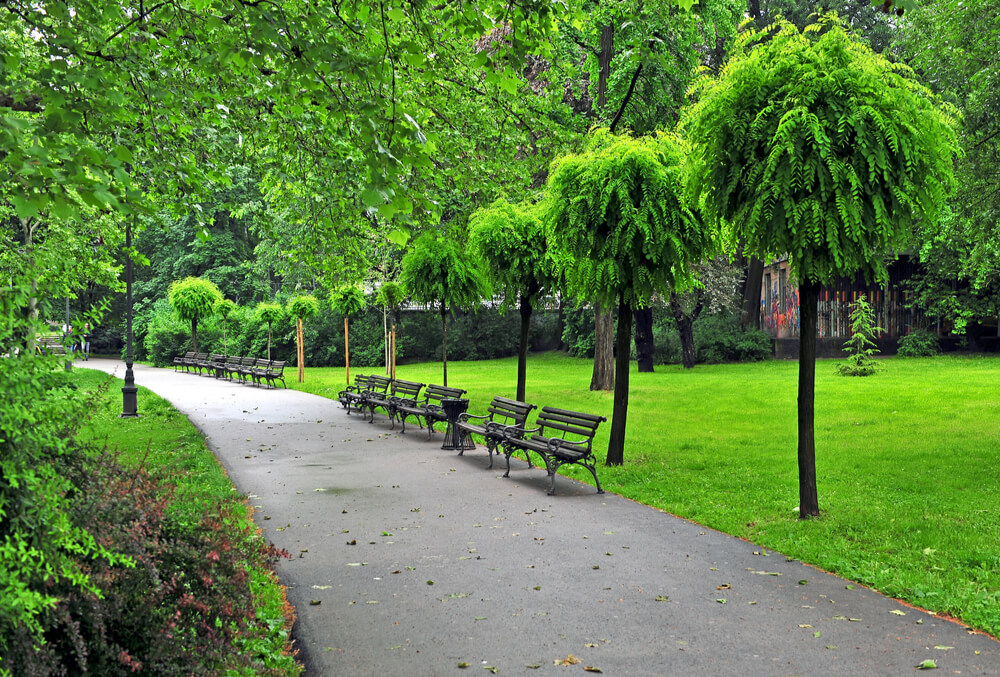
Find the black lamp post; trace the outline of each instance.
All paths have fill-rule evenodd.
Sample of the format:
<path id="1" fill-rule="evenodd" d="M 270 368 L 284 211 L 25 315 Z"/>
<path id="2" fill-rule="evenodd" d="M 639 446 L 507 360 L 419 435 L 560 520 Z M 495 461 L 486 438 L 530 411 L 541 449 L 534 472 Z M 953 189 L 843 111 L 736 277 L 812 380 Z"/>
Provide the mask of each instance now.
<path id="1" fill-rule="evenodd" d="M 131 234 L 131 217 L 126 222 L 126 300 L 127 316 L 126 339 L 126 361 L 125 384 L 122 389 L 123 397 L 123 411 L 120 417 L 125 418 L 131 418 L 138 417 L 137 408 L 137 388 L 134 381 L 133 366 L 133 329 L 132 270 L 131 249 L 132 245 Z"/>

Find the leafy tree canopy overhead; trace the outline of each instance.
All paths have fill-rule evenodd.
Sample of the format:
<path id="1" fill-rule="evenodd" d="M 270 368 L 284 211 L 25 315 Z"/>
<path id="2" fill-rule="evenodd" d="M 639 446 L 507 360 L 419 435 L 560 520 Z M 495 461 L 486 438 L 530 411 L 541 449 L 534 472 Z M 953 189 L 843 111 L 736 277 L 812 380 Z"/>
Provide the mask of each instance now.
<path id="1" fill-rule="evenodd" d="M 376 296 L 376 303 L 390 312 L 395 312 L 405 298 L 405 291 L 401 284 L 391 281 L 386 281 L 380 286 Z"/>
<path id="2" fill-rule="evenodd" d="M 288 316 L 295 319 L 305 319 L 319 313 L 320 305 L 318 299 L 312 295 L 300 295 L 289 300 L 286 307 Z"/>
<path id="3" fill-rule="evenodd" d="M 330 293 L 329 299 L 333 310 L 337 313 L 346 317 L 360 312 L 365 306 L 366 302 L 366 298 L 364 293 L 360 287 L 352 285 L 335 288 Z"/>
<path id="4" fill-rule="evenodd" d="M 955 147 L 954 110 L 940 102 L 905 66 L 894 64 L 877 55 L 841 27 L 837 16 L 831 14 L 802 32 L 787 22 L 779 22 L 776 34 L 760 44 L 760 34 L 750 29 L 741 38 L 742 51 L 729 61 L 718 79 L 704 78 L 699 89 L 700 100 L 686 116 L 685 127 L 692 140 L 693 188 L 713 216 L 731 223 L 733 237 L 745 243 L 747 250 L 759 256 L 788 253 L 795 275 L 819 282 L 860 271 L 870 278 L 885 278 L 885 257 L 908 240 L 916 223 L 932 224 L 954 183 L 952 168 Z"/>

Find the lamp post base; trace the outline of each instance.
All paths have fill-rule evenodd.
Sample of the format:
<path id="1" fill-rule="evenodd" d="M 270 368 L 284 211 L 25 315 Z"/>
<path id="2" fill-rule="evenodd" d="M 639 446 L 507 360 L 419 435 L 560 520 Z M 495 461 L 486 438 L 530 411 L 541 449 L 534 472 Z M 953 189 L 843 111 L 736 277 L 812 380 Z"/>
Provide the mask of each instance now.
<path id="1" fill-rule="evenodd" d="M 137 412 L 137 387 L 133 385 L 127 385 L 122 388 L 123 398 L 123 410 L 119 418 L 135 418 L 139 416 Z"/>

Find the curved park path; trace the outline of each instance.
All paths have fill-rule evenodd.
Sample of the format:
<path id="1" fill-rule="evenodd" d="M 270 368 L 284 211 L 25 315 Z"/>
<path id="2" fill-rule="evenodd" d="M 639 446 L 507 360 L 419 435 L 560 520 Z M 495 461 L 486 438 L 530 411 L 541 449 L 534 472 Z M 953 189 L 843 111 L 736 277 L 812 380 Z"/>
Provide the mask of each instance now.
<path id="1" fill-rule="evenodd" d="M 923 660 L 935 660 L 939 674 L 1000 675 L 1000 645 L 995 640 L 845 581 L 740 540 L 561 477 L 554 498 L 546 495 L 546 473 L 520 463 L 507 480 L 498 466 L 489 471 L 482 449 L 459 456 L 440 448 L 443 436 L 410 427 L 404 436 L 379 415 L 371 425 L 330 400 L 290 390 L 264 390 L 196 375 L 136 366 L 136 382 L 167 399 L 200 429 L 237 486 L 256 508 L 255 519 L 267 538 L 294 555 L 276 566 L 298 616 L 293 635 L 309 675 L 353 676 L 508 675 L 583 675 L 587 666 L 609 675 L 910 675 Z M 95 359 L 83 365 L 124 376 L 122 362 Z M 573 655 L 580 663 L 555 665 Z"/>

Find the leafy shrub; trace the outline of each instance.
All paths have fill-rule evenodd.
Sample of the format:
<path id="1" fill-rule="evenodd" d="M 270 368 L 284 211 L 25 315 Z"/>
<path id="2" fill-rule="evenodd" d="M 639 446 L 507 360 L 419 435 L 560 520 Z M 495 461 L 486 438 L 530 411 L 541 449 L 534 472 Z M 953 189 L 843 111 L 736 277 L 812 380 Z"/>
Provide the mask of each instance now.
<path id="1" fill-rule="evenodd" d="M 564 324 L 562 339 L 567 346 L 568 352 L 572 357 L 593 358 L 595 347 L 595 327 L 594 308 L 587 306 L 581 306 L 573 308 L 564 308 Z"/>
<path id="2" fill-rule="evenodd" d="M 911 357 L 920 357 L 933 356 L 940 353 L 940 340 L 938 336 L 928 330 L 922 329 L 913 332 L 901 338 L 897 352 L 898 356 Z"/>
<path id="3" fill-rule="evenodd" d="M 770 358 L 773 353 L 771 340 L 764 332 L 753 329 L 746 330 L 742 328 L 739 318 L 735 313 L 720 313 L 701 316 L 694 324 L 693 328 L 698 361 L 708 363 L 761 361 Z"/>

